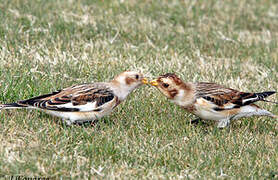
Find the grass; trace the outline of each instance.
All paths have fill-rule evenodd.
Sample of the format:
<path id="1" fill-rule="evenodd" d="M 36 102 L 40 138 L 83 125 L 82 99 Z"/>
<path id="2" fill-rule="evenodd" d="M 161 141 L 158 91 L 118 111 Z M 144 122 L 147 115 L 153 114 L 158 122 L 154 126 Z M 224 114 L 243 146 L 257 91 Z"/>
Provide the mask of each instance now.
<path id="1" fill-rule="evenodd" d="M 130 69 L 142 71 L 152 78 L 167 72 L 175 72 L 186 81 L 211 81 L 242 90 L 256 92 L 268 90 L 277 90 L 278 64 L 278 4 L 274 1 L 243 0 L 227 1 L 206 0 L 196 1 L 146 1 L 125 0 L 108 1 L 42 1 L 13 0 L 0 2 L 0 102 L 6 103 L 46 93 L 75 84 L 94 81 L 107 81 L 120 72 Z M 278 129 L 277 120 L 264 117 L 245 118 L 233 123 L 230 128 L 219 130 L 212 126 L 192 126 L 188 122 L 195 117 L 169 102 L 156 89 L 146 86 L 137 90 L 109 116 L 104 118 L 94 127 L 84 127 L 80 126 L 66 127 L 57 123 L 58 119 L 40 112 L 23 110 L 11 111 L 2 111 L 0 115 L 0 177 L 20 176 L 29 177 L 70 178 L 79 179 L 83 178 L 118 179 L 176 179 L 180 178 L 199 179 L 214 179 L 218 178 L 235 179 L 265 179 L 278 178 Z M 274 113 L 278 114 L 277 105 L 262 103 L 258 104 Z M 277 94 L 269 99 L 276 100 Z"/>

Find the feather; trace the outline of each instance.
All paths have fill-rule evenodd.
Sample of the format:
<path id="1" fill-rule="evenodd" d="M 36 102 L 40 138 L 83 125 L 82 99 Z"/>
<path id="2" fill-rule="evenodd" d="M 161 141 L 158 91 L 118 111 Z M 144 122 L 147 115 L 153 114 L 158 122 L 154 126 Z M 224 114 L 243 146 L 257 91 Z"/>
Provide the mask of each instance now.
<path id="1" fill-rule="evenodd" d="M 196 97 L 198 98 L 202 98 L 216 105 L 217 106 L 213 109 L 217 111 L 227 110 L 235 108 L 239 108 L 242 106 L 248 105 L 253 103 L 257 101 L 267 101 L 263 98 L 265 98 L 275 93 L 275 91 L 264 92 L 260 93 L 252 93 L 242 92 L 213 83 L 206 83 L 202 82 L 196 84 Z"/>
<path id="2" fill-rule="evenodd" d="M 115 98 L 113 91 L 109 89 L 109 87 L 102 83 L 103 84 L 97 83 L 92 84 L 77 85 L 45 95 L 40 96 L 18 102 L 17 104 L 20 106 L 31 106 L 47 110 L 58 111 L 70 112 L 83 111 L 100 111 L 101 107 L 102 106 L 111 101 Z"/>

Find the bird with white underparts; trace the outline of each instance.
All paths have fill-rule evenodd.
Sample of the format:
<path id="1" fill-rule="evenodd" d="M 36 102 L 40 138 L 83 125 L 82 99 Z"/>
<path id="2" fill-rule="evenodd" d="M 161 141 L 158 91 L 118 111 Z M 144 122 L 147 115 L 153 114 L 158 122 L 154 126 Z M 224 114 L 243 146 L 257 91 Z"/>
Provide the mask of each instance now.
<path id="1" fill-rule="evenodd" d="M 126 99 L 131 92 L 143 84 L 147 84 L 147 79 L 143 77 L 142 73 L 131 71 L 125 71 L 115 77 L 112 81 L 108 82 L 99 82 L 77 85 L 72 86 L 64 89 L 53 92 L 49 94 L 42 95 L 25 100 L 21 100 L 13 103 L 4 104 L 0 104 L 0 110 L 7 109 L 21 108 L 36 109 L 41 110 L 47 113 L 61 118 L 65 121 L 67 125 L 86 122 L 93 121 L 111 113 L 113 109 Z"/>
<path id="2" fill-rule="evenodd" d="M 253 103 L 260 101 L 271 102 L 277 104 L 277 102 L 268 101 L 265 98 L 277 92 L 274 91 L 268 91 L 259 93 L 255 93 L 243 92 L 233 89 L 222 86 L 214 83 L 204 82 L 193 83 L 191 82 L 183 82 L 178 76 L 173 73 L 168 73 L 160 76 L 155 80 L 151 81 L 150 84 L 154 86 L 171 101 L 187 110 L 189 112 L 199 117 L 199 119 L 210 120 L 216 122 L 218 128 L 223 128 L 229 125 L 232 120 L 238 119 L 242 117 L 259 116 L 268 116 L 273 118 L 277 118 L 277 116 Z"/>

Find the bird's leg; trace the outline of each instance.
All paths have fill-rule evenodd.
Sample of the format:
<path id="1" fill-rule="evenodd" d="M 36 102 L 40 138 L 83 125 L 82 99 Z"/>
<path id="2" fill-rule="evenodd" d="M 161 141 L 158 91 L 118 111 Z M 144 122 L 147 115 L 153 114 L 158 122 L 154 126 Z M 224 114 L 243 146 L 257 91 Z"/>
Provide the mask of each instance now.
<path id="1" fill-rule="evenodd" d="M 100 119 L 96 119 L 90 122 L 91 126 L 95 126 L 99 120 Z"/>
<path id="2" fill-rule="evenodd" d="M 201 122 L 201 118 L 197 118 L 193 120 L 192 119 L 191 124 L 199 124 Z"/>
<path id="3" fill-rule="evenodd" d="M 62 119 L 64 123 L 68 126 L 71 126 L 73 122 L 69 119 Z"/>
<path id="4" fill-rule="evenodd" d="M 230 122 L 230 119 L 228 118 L 220 120 L 219 121 L 217 125 L 218 128 L 224 128 L 228 126 L 229 126 Z"/>

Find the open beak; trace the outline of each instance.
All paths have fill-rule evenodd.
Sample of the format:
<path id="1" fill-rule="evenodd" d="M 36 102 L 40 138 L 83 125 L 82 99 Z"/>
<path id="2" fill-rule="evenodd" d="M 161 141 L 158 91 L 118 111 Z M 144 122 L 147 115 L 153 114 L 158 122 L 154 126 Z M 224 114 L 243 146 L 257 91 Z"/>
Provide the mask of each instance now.
<path id="1" fill-rule="evenodd" d="M 144 78 L 140 81 L 144 84 L 148 84 L 148 79 L 146 78 Z"/>
<path id="2" fill-rule="evenodd" d="M 154 80 L 149 83 L 153 86 L 158 86 L 158 84 L 157 80 Z"/>

